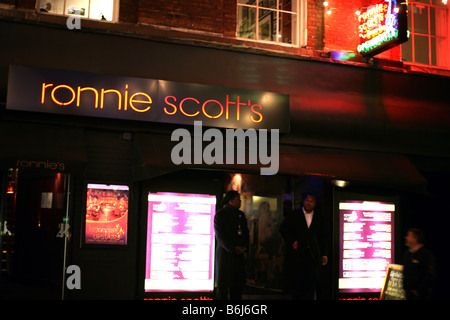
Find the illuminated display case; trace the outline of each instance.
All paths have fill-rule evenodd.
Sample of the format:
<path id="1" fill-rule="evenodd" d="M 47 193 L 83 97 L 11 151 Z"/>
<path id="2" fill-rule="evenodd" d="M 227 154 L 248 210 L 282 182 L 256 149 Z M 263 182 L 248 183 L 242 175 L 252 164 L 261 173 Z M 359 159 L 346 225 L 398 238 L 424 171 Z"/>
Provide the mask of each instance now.
<path id="1" fill-rule="evenodd" d="M 358 295 L 378 296 L 383 287 L 387 268 L 396 261 L 396 245 L 397 241 L 396 224 L 398 220 L 399 208 L 398 199 L 394 196 L 381 196 L 353 193 L 338 193 L 335 200 L 335 252 L 339 255 L 336 260 L 335 271 L 337 282 L 337 292 L 339 296 Z"/>
<path id="2" fill-rule="evenodd" d="M 113 185 L 89 183 L 87 185 L 85 223 L 83 243 L 87 245 L 126 245 L 128 233 L 128 217 L 129 187 L 126 185 Z"/>

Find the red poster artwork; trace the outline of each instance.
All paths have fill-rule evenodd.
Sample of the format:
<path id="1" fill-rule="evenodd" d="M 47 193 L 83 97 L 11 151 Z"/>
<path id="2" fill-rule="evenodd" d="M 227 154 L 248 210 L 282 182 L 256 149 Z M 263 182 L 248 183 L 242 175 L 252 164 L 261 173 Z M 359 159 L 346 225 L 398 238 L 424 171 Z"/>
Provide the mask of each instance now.
<path id="1" fill-rule="evenodd" d="M 88 184 L 87 194 L 86 209 L 85 244 L 102 244 L 127 245 L 128 202 L 129 190 L 128 186 L 115 185 Z"/>

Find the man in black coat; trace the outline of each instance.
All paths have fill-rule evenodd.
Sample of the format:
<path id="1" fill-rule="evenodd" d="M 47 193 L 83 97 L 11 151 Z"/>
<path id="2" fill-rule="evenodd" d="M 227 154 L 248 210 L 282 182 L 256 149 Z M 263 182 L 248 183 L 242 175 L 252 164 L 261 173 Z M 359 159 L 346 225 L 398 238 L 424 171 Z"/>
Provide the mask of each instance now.
<path id="1" fill-rule="evenodd" d="M 280 227 L 280 232 L 286 244 L 286 258 L 285 263 L 286 281 L 288 285 L 287 289 L 291 292 L 294 299 L 305 300 L 314 300 L 317 296 L 317 291 L 320 287 L 320 277 L 322 266 L 328 263 L 326 248 L 326 242 L 327 236 L 325 222 L 322 217 L 318 212 L 314 212 L 316 205 L 316 198 L 311 195 L 307 195 L 304 201 L 302 210 L 293 212 L 287 216 Z"/>
<path id="2" fill-rule="evenodd" d="M 225 206 L 216 213 L 214 220 L 214 225 L 216 240 L 216 264 L 217 300 L 237 300 L 241 299 L 244 285 L 246 280 L 245 273 L 245 258 L 249 245 L 249 233 L 246 216 L 243 212 L 239 210 L 241 203 L 240 196 L 237 191 L 231 190 L 225 195 L 224 202 Z"/>
<path id="3" fill-rule="evenodd" d="M 413 228 L 408 230 L 407 234 L 405 237 L 405 243 L 408 248 L 409 249 L 405 251 L 403 261 L 404 265 L 403 276 L 404 274 L 403 283 L 407 300 L 428 300 L 433 298 L 433 288 L 436 278 L 436 261 L 434 256 L 431 251 L 426 248 L 424 244 L 424 237 L 423 232 L 419 229 Z"/>

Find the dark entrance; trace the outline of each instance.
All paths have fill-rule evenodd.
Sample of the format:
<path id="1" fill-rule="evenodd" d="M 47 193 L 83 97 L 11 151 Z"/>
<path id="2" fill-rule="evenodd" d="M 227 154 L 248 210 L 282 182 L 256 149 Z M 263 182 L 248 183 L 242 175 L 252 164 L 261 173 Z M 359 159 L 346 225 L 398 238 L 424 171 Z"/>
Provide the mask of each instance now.
<path id="1" fill-rule="evenodd" d="M 3 188 L 1 213 L 2 229 L 1 243 L 2 255 L 2 264 L 0 288 L 0 298 L 9 299 L 62 299 L 64 294 L 63 285 L 64 268 L 67 240 L 66 234 L 63 233 L 64 229 L 63 219 L 67 219 L 67 209 L 66 205 L 67 197 L 68 176 L 61 173 L 11 170 L 10 168 Z"/>

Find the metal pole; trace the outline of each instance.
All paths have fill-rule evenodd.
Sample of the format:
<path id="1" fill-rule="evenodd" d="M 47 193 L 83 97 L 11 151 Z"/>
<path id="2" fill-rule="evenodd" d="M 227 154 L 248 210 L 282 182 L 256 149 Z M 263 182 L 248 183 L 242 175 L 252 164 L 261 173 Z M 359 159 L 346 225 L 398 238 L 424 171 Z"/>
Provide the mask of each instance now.
<path id="1" fill-rule="evenodd" d="M 66 272 L 67 254 L 67 235 L 64 235 L 64 244 L 63 257 L 62 288 L 62 295 L 61 300 L 64 300 L 65 296 L 65 276 Z M 64 220 L 66 224 L 69 220 L 69 211 L 70 205 L 69 207 L 70 199 L 70 176 L 71 175 L 67 174 L 65 179 L 67 200 L 66 201 L 66 211 Z"/>

